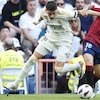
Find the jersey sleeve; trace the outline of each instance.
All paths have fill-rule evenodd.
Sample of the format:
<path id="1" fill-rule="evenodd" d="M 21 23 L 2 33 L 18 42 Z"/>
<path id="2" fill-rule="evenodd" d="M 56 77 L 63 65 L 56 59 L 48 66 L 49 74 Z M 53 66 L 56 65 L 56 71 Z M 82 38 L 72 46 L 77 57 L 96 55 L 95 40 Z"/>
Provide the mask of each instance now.
<path id="1" fill-rule="evenodd" d="M 41 9 L 43 10 L 40 11 L 40 15 L 38 17 L 39 20 L 43 19 L 44 15 L 45 17 L 46 11 L 45 10 L 46 8 L 45 7 Z"/>
<path id="2" fill-rule="evenodd" d="M 69 10 L 58 8 L 58 11 L 63 15 L 69 18 L 74 18 L 78 17 L 78 11 L 73 9 L 74 10 Z"/>
<path id="3" fill-rule="evenodd" d="M 96 8 L 94 5 L 91 10 L 93 10 L 99 12 L 100 12 L 100 8 Z"/>

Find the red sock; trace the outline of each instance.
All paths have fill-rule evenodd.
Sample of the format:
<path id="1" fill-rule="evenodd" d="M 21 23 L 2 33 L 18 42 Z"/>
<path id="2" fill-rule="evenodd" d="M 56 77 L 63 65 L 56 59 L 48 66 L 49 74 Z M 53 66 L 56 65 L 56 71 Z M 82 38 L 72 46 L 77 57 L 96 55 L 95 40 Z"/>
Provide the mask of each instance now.
<path id="1" fill-rule="evenodd" d="M 92 86 L 93 89 L 94 87 L 94 77 L 93 70 L 93 66 L 88 65 L 87 67 L 86 65 L 86 75 L 88 84 Z"/>
<path id="2" fill-rule="evenodd" d="M 86 71 L 93 71 L 93 66 L 89 65 L 86 65 Z"/>

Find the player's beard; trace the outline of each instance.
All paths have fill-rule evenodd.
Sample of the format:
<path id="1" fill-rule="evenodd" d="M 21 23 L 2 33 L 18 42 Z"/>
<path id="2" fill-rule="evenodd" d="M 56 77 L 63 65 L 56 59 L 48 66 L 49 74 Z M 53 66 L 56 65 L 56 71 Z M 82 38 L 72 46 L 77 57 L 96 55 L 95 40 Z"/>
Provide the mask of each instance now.
<path id="1" fill-rule="evenodd" d="M 77 7 L 77 10 L 82 10 L 83 8 L 84 7 L 81 6 Z"/>
<path id="2" fill-rule="evenodd" d="M 38 3 L 42 6 L 40 7 L 44 7 L 46 4 L 46 2 L 40 2 Z"/>

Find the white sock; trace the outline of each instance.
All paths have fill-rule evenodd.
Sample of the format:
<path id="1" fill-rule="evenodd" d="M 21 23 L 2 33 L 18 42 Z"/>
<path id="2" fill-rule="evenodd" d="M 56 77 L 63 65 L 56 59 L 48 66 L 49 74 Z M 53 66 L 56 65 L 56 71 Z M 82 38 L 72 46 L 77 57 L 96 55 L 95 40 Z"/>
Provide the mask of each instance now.
<path id="1" fill-rule="evenodd" d="M 80 67 L 79 61 L 78 63 L 73 64 L 69 64 L 65 63 L 63 69 L 64 72 L 69 72 L 74 70 L 78 68 L 79 67 Z"/>
<path id="2" fill-rule="evenodd" d="M 80 68 L 80 64 L 79 63 L 71 64 L 66 63 L 66 65 L 65 63 L 63 67 L 55 67 L 56 72 L 59 73 L 63 73 L 72 71 L 78 68 L 79 66 Z"/>
<path id="3" fill-rule="evenodd" d="M 19 84 L 23 79 L 25 77 L 26 77 L 32 68 L 33 66 L 34 68 L 34 63 L 38 60 L 33 54 L 26 63 L 22 70 L 21 71 L 21 72 L 18 77 L 15 81 L 15 84 Z"/>

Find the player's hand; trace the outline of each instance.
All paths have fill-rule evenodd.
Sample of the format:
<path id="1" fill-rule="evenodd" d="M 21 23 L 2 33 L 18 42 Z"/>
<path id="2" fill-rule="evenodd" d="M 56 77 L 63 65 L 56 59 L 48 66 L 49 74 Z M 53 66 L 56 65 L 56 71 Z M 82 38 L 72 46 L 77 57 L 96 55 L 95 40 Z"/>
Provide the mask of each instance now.
<path id="1" fill-rule="evenodd" d="M 92 15 L 90 14 L 94 11 L 90 10 L 88 10 L 84 13 L 84 16 Z"/>
<path id="2" fill-rule="evenodd" d="M 86 16 L 86 12 L 89 10 L 83 10 L 85 9 L 81 10 L 78 10 L 79 14 L 79 15 L 84 16 Z"/>

